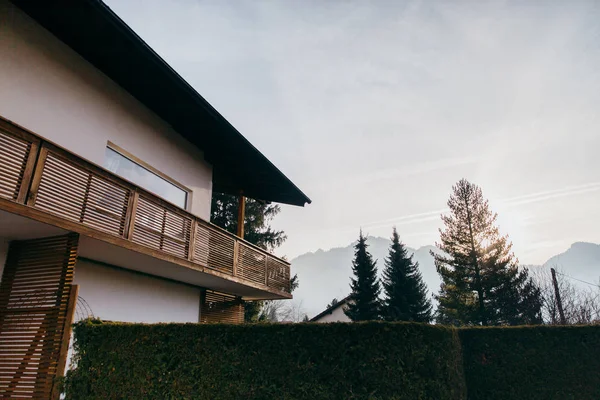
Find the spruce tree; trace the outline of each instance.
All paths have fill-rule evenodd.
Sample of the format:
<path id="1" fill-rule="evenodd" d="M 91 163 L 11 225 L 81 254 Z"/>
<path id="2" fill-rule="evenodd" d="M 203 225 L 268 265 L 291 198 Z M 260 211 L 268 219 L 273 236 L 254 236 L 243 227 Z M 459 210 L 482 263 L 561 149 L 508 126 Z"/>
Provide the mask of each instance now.
<path id="1" fill-rule="evenodd" d="M 400 239 L 395 227 L 394 229 L 389 254 L 385 261 L 382 284 L 384 291 L 384 298 L 382 306 L 382 315 L 384 319 L 391 321 L 403 321 L 430 322 L 432 318 L 432 306 L 427 293 L 427 288 L 420 273 L 418 262 L 413 262 L 412 255 L 408 255 L 406 248 Z"/>
<path id="2" fill-rule="evenodd" d="M 377 275 L 376 261 L 373 260 L 371 255 L 367 250 L 366 236 L 364 237 L 361 230 L 358 242 L 355 246 L 355 256 L 352 267 L 354 276 L 351 280 L 351 293 L 348 300 L 348 305 L 344 312 L 352 321 L 364 321 L 380 319 L 380 300 L 379 302 L 380 287 Z"/>
<path id="3" fill-rule="evenodd" d="M 506 236 L 501 236 L 496 225 L 497 214 L 492 213 L 479 187 L 463 179 L 456 184 L 448 202 L 450 213 L 441 217 L 445 225 L 445 230 L 440 229 L 440 243 L 436 243 L 442 254 L 431 253 L 435 260 L 436 267 L 442 279 L 440 291 L 436 297 L 439 302 L 438 311 L 438 322 L 452 324 L 496 325 L 511 325 L 525 323 L 536 323 L 539 309 L 536 304 L 541 304 L 539 292 L 529 277 L 526 269 L 519 272 L 518 262 L 511 250 L 512 245 Z"/>

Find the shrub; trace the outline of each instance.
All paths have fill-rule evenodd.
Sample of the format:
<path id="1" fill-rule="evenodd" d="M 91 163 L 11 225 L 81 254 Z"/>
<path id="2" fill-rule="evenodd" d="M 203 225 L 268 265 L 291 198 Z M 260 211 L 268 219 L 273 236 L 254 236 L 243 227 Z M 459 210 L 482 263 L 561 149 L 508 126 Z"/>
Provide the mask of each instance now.
<path id="1" fill-rule="evenodd" d="M 465 376 L 470 400 L 504 400 L 508 399 L 547 400 L 575 400 L 600 399 L 600 326 L 582 326 L 560 327 L 536 326 L 531 327 L 482 328 L 460 329 L 459 333 L 463 350 Z"/>
<path id="2" fill-rule="evenodd" d="M 456 328 L 408 323 L 356 323 L 350 324 L 234 325 L 162 324 L 154 325 L 107 323 L 88 321 L 75 325 L 77 368 L 69 373 L 66 380 L 67 399 L 161 399 L 311 399 L 465 399 L 476 400 L 600 399 L 600 326 L 562 327 Z"/>
<path id="3" fill-rule="evenodd" d="M 456 329 L 405 323 L 309 324 L 279 325 L 236 325 L 162 324 L 155 325 L 100 323 L 88 321 L 75 326 L 77 368 L 68 374 L 66 385 L 67 399 L 312 399 L 465 399 L 460 350 Z"/>

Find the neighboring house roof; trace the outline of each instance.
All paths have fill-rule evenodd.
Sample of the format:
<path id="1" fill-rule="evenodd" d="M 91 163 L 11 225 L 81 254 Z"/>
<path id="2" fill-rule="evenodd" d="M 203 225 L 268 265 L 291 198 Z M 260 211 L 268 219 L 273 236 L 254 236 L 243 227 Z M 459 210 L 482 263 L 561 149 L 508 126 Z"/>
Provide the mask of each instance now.
<path id="1" fill-rule="evenodd" d="M 244 195 L 257 199 L 303 206 L 312 201 L 280 171 L 154 51 L 106 5 L 100 0 L 61 1 L 56 0 L 11 0 L 22 10 L 163 119 L 190 142 L 203 150 L 206 160 L 213 165 L 213 190 L 237 195 L 242 191 Z"/>
<path id="2" fill-rule="evenodd" d="M 326 309 L 311 319 L 310 318 L 310 322 L 313 322 L 318 320 L 325 316 L 325 315 L 333 313 L 334 310 L 338 308 L 347 303 L 350 297 L 350 295 L 348 295 L 348 296 L 339 301 L 334 305 Z"/>

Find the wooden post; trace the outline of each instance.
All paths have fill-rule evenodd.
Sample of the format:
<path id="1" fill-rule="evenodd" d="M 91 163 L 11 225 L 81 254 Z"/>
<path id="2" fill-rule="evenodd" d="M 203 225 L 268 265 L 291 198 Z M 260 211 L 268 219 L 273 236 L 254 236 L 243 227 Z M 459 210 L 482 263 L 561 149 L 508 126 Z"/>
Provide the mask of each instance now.
<path id="1" fill-rule="evenodd" d="M 88 177 L 86 187 L 82 204 L 82 209 L 80 214 L 80 218 L 79 223 L 83 223 L 85 218 L 85 214 L 88 206 L 89 194 L 90 193 L 93 176 L 92 173 L 88 173 Z"/>
<path id="2" fill-rule="evenodd" d="M 239 243 L 236 239 L 234 242 L 234 249 L 233 264 L 233 268 L 232 270 L 233 276 L 237 276 L 238 257 L 239 255 Z"/>
<path id="3" fill-rule="evenodd" d="M 161 232 L 159 243 L 159 249 L 162 250 L 163 250 L 164 244 L 165 230 L 166 226 L 167 216 L 168 211 L 165 207 L 164 209 L 162 221 L 161 228 L 160 234 Z"/>
<path id="4" fill-rule="evenodd" d="M 265 285 L 268 286 L 269 282 L 269 273 L 268 268 L 269 262 L 268 264 L 269 256 L 265 256 L 265 263 L 264 267 L 265 271 Z"/>
<path id="5" fill-rule="evenodd" d="M 23 173 L 21 184 L 17 198 L 17 202 L 24 204 L 26 204 L 31 181 L 32 180 L 39 153 L 40 147 L 40 141 L 36 141 L 31 143 L 29 154 L 25 166 Z"/>
<path id="6" fill-rule="evenodd" d="M 188 254 L 188 260 L 193 262 L 194 260 L 195 244 L 196 246 L 195 240 L 198 222 L 196 218 L 192 219 L 192 220 L 190 228 L 191 228 L 190 233 L 188 249 L 187 248 Z"/>
<path id="7" fill-rule="evenodd" d="M 130 200 L 128 203 L 128 207 L 126 213 L 125 225 L 124 230 L 124 235 L 123 233 L 124 238 L 128 240 L 132 240 L 136 214 L 137 210 L 137 205 L 139 197 L 139 193 L 137 190 L 133 190 L 130 195 Z"/>
<path id="8" fill-rule="evenodd" d="M 553 283 L 555 294 L 557 305 L 559 311 L 560 321 L 562 325 L 566 325 L 566 320 L 564 314 L 563 308 L 556 276 L 556 272 L 554 268 L 551 268 L 551 271 Z"/>
<path id="9" fill-rule="evenodd" d="M 237 232 L 237 236 L 243 239 L 244 237 L 244 231 L 245 209 L 245 198 L 242 194 L 239 196 L 238 209 L 238 217 Z"/>
<path id="10" fill-rule="evenodd" d="M 70 341 L 71 338 L 72 326 L 74 319 L 78 296 L 78 285 L 72 285 L 71 288 L 68 303 L 66 317 L 64 323 L 64 327 L 56 373 L 55 379 L 63 377 L 65 374 L 67 360 Z M 52 395 L 51 400 L 57 400 L 60 398 L 60 386 L 55 382 L 53 385 Z"/>
<path id="11" fill-rule="evenodd" d="M 48 154 L 48 150 L 46 146 L 42 146 L 40 150 L 37 162 L 35 166 L 35 170 L 33 176 L 31 180 L 29 192 L 27 196 L 27 200 L 26 204 L 30 206 L 34 206 L 37 195 L 38 190 L 41 180 L 44 169 L 45 162 Z"/>

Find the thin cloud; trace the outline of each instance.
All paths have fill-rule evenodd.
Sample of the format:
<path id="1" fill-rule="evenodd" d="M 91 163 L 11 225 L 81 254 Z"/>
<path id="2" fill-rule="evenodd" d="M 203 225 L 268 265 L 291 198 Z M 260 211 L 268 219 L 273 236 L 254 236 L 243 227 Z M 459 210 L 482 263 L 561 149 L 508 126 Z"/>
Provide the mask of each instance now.
<path id="1" fill-rule="evenodd" d="M 509 207 L 516 207 L 522 205 L 542 202 L 560 197 L 573 196 L 583 194 L 600 190 L 600 182 L 592 182 L 585 184 L 564 188 L 537 192 L 522 195 L 500 200 L 499 203 Z M 437 210 L 400 216 L 394 218 L 369 222 L 361 225 L 364 228 L 369 228 L 374 229 L 386 226 L 395 225 L 406 225 L 427 222 L 437 219 L 442 214 L 449 212 L 448 208 Z"/>
<path id="2" fill-rule="evenodd" d="M 440 210 L 432 211 L 401 216 L 394 218 L 365 223 L 359 225 L 364 229 L 375 229 L 384 227 L 415 224 L 438 219 L 442 213 L 448 212 L 448 209 L 442 209 Z M 356 226 L 351 227 L 346 227 L 341 229 L 342 232 L 347 232 L 356 230 Z"/>
<path id="3" fill-rule="evenodd" d="M 402 178 L 435 172 L 461 166 L 475 164 L 481 161 L 481 157 L 472 156 L 466 157 L 454 157 L 421 162 L 408 165 L 382 169 L 366 173 L 358 174 L 341 179 L 337 179 L 332 182 L 324 182 L 318 183 L 311 187 L 309 185 L 307 190 L 320 188 L 329 190 L 333 187 L 342 187 L 350 184 L 355 185 L 364 185 L 387 180 L 396 180 Z"/>
<path id="4" fill-rule="evenodd" d="M 545 191 L 523 195 L 502 200 L 500 202 L 507 206 L 511 207 L 528 204 L 542 202 L 553 199 L 563 197 L 571 196 L 593 192 L 600 190 L 600 182 L 594 182 L 585 184 L 558 189 Z"/>

